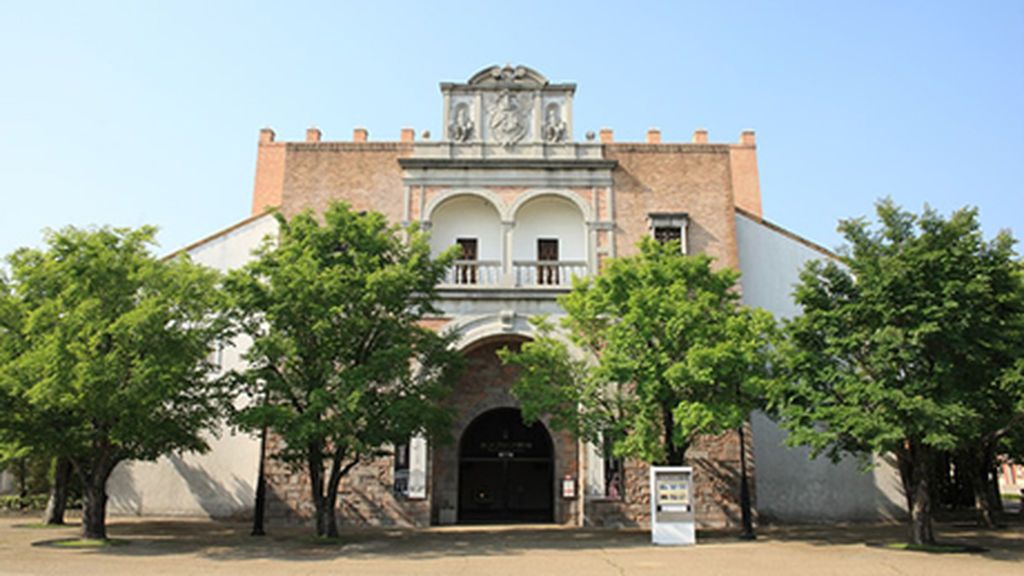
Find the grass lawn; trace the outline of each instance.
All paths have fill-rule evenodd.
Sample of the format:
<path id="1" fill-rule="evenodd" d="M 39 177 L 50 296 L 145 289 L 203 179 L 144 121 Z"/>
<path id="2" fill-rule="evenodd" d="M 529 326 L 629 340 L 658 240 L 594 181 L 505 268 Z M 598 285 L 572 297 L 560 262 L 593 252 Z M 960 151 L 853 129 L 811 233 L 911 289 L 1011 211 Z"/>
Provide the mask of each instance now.
<path id="1" fill-rule="evenodd" d="M 102 540 L 92 539 L 70 538 L 44 542 L 38 544 L 62 548 L 85 549 L 107 548 L 126 545 L 130 543 L 128 540 L 112 539 Z"/>
<path id="2" fill-rule="evenodd" d="M 884 546 L 889 549 L 896 550 L 923 552 L 937 554 L 976 553 L 985 552 L 987 549 L 979 547 L 955 544 L 949 544 L 919 545 L 907 543 L 894 543 Z"/>

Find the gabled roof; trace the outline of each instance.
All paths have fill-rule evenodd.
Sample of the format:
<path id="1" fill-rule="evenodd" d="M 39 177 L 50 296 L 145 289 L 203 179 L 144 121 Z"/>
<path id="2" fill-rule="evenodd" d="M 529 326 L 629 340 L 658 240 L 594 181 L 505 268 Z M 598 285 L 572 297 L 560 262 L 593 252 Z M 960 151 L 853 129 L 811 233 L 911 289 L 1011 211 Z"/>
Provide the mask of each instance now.
<path id="1" fill-rule="evenodd" d="M 835 260 L 842 261 L 842 257 L 833 251 L 819 244 L 809 240 L 763 218 L 739 207 L 735 208 L 736 213 L 746 218 L 802 244 L 807 247 L 818 252 L 827 257 Z"/>
<path id="2" fill-rule="evenodd" d="M 274 212 L 269 211 L 258 214 L 252 215 L 240 221 L 170 253 L 162 259 L 169 260 L 174 258 L 181 254 L 190 252 L 203 245 L 228 235 L 235 231 L 240 229 L 265 217 L 273 217 Z"/>

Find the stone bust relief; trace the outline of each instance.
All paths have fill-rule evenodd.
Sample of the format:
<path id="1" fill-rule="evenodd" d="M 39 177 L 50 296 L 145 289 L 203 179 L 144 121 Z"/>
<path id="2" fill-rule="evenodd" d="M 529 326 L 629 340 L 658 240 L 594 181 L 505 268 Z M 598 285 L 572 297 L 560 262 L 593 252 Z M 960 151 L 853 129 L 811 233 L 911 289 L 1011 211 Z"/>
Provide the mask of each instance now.
<path id="1" fill-rule="evenodd" d="M 543 137 L 545 142 L 552 143 L 557 143 L 563 141 L 566 136 L 567 126 L 563 120 L 560 106 L 556 103 L 552 103 L 547 106 L 545 116 L 545 123 L 543 127 Z"/>
<path id="2" fill-rule="evenodd" d="M 454 118 L 450 124 L 448 129 L 449 133 L 449 139 L 456 142 L 467 142 L 472 136 L 474 124 L 470 118 L 469 105 L 463 102 L 455 105 Z"/>

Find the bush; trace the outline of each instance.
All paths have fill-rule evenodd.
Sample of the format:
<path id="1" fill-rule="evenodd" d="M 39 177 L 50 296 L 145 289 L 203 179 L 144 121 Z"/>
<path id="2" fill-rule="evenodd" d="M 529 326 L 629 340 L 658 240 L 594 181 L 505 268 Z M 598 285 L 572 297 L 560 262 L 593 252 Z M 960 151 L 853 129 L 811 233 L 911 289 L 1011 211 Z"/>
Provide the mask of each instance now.
<path id="1" fill-rule="evenodd" d="M 13 511 L 23 511 L 40 512 L 44 511 L 48 502 L 49 494 L 33 494 L 23 498 L 17 495 L 10 495 L 0 496 L 0 512 Z M 69 497 L 66 507 L 67 510 L 80 510 L 82 505 L 81 497 Z"/>
<path id="2" fill-rule="evenodd" d="M 0 496 L 0 510 L 9 511 L 43 511 L 47 505 L 48 499 L 48 494 L 33 494 L 23 498 L 17 495 Z"/>

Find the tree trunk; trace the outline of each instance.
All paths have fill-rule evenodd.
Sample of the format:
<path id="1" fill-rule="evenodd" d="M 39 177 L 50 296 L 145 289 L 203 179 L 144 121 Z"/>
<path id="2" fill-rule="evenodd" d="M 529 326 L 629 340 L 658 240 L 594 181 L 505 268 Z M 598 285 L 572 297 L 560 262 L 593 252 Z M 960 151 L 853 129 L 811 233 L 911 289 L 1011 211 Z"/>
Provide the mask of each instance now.
<path id="1" fill-rule="evenodd" d="M 1004 511 L 999 483 L 999 472 L 997 466 L 993 459 L 988 464 L 987 470 L 988 478 L 986 495 L 989 499 L 991 508 L 994 512 L 1001 513 Z"/>
<path id="2" fill-rule="evenodd" d="M 955 495 L 955 509 L 963 509 L 974 505 L 974 493 L 971 484 L 971 467 L 969 458 L 961 452 L 954 457 L 953 464 L 954 470 L 953 474 Z"/>
<path id="3" fill-rule="evenodd" d="M 82 519 L 83 525 L 82 535 L 83 539 L 102 540 L 107 540 L 106 527 L 105 523 L 107 498 L 105 486 L 97 486 L 88 481 L 83 487 L 83 515 Z"/>
<path id="4" fill-rule="evenodd" d="M 929 480 L 930 449 L 912 442 L 908 451 L 904 453 L 904 458 L 909 458 L 909 462 L 900 465 L 901 473 L 908 470 L 912 478 L 903 479 L 904 486 L 911 486 L 911 491 L 909 497 L 910 503 L 911 531 L 910 538 L 913 545 L 934 545 L 935 541 L 932 519 L 932 510 Z"/>
<path id="5" fill-rule="evenodd" d="M 338 532 L 335 514 L 336 492 L 336 484 L 333 492 L 330 487 L 332 478 L 325 479 L 323 464 L 323 453 L 319 443 L 311 443 L 308 448 L 307 459 L 310 474 L 311 490 L 314 504 L 316 520 L 316 532 L 318 537 L 327 538 L 338 538 Z"/>
<path id="6" fill-rule="evenodd" d="M 27 477 L 28 473 L 27 469 L 26 458 L 23 457 L 19 459 L 18 473 L 19 487 L 19 508 L 23 509 L 26 505 L 28 493 Z"/>
<path id="7" fill-rule="evenodd" d="M 316 518 L 317 536 L 325 538 L 338 538 L 339 534 L 336 516 L 337 498 L 341 479 L 360 461 L 360 456 L 356 454 L 348 464 L 342 465 L 347 452 L 344 447 L 336 448 L 330 456 L 331 460 L 329 472 L 325 478 L 324 473 L 322 452 L 318 446 L 311 445 L 309 450 L 308 457 Z"/>
<path id="8" fill-rule="evenodd" d="M 909 447 L 906 446 L 896 453 L 901 483 L 906 502 L 906 508 L 909 515 L 913 509 L 914 495 L 914 490 L 912 482 L 913 477 L 912 460 L 910 453 Z"/>
<path id="9" fill-rule="evenodd" d="M 333 499 L 322 494 L 314 500 L 316 519 L 316 528 L 317 536 L 323 538 L 336 538 L 338 535 L 333 506 Z"/>
<path id="10" fill-rule="evenodd" d="M 44 523 L 48 525 L 64 525 L 64 515 L 66 507 L 68 492 L 68 488 L 72 473 L 72 464 L 66 457 L 57 457 L 56 462 L 55 471 L 53 484 L 51 488 L 48 502 L 44 515 Z"/>
<path id="11" fill-rule="evenodd" d="M 982 446 L 974 451 L 966 452 L 964 460 L 968 463 L 968 470 L 974 505 L 977 515 L 978 526 L 985 528 L 992 528 L 996 525 L 995 514 L 1001 510 L 1001 499 L 998 493 L 998 487 L 993 494 L 993 470 L 995 463 L 994 449 L 990 446 Z"/>
<path id="12" fill-rule="evenodd" d="M 685 458 L 686 446 L 677 446 L 675 441 L 674 434 L 675 428 L 674 417 L 670 406 L 666 406 L 662 408 L 663 420 L 663 433 L 665 437 L 666 457 L 668 465 L 675 466 L 680 466 L 684 464 Z"/>
<path id="13" fill-rule="evenodd" d="M 320 535 L 326 538 L 335 539 L 339 537 L 338 524 L 337 526 L 336 512 L 337 492 L 336 491 L 326 493 L 324 500 L 325 505 L 322 511 L 323 517 L 323 522 L 324 532 Z"/>
<path id="14" fill-rule="evenodd" d="M 92 460 L 84 462 L 72 461 L 75 470 L 81 482 L 83 492 L 82 539 L 101 540 L 107 540 L 106 523 L 106 512 L 107 496 L 106 487 L 107 481 L 116 464 L 117 460 L 107 455 L 102 455 Z"/>
<path id="15" fill-rule="evenodd" d="M 993 512 L 988 494 L 987 468 L 984 463 L 984 459 L 975 456 L 970 459 L 969 475 L 978 525 L 984 528 L 991 528 L 995 525 L 993 516 Z"/>

